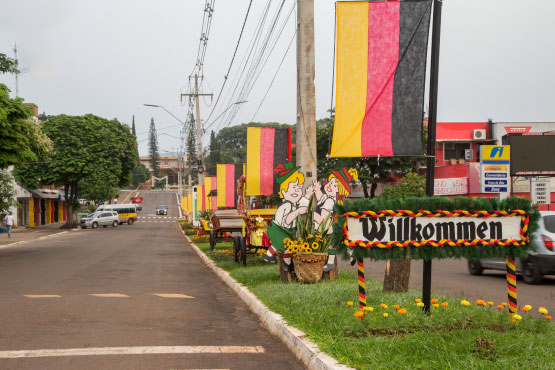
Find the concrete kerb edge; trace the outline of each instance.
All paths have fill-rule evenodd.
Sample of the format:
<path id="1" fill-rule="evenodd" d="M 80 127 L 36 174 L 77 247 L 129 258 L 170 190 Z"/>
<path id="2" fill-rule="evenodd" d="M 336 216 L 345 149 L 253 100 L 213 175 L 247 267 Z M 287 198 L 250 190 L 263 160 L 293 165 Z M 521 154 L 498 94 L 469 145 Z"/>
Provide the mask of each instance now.
<path id="1" fill-rule="evenodd" d="M 340 364 L 330 356 L 320 352 L 317 345 L 305 337 L 305 334 L 300 330 L 294 327 L 287 325 L 280 315 L 271 311 L 252 293 L 243 285 L 239 283 L 226 271 L 220 268 L 200 250 L 180 228 L 181 231 L 201 260 L 227 284 L 236 293 L 259 318 L 265 327 L 274 335 L 281 339 L 294 354 L 301 361 L 311 370 L 355 370 L 347 366 Z"/>

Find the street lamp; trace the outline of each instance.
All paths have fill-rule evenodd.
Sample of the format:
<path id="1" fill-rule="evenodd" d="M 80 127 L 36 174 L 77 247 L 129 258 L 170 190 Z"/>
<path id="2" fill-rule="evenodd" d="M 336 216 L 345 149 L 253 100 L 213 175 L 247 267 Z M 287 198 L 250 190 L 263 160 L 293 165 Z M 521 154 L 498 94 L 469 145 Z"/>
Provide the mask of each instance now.
<path id="1" fill-rule="evenodd" d="M 178 177 L 178 184 L 180 200 L 181 203 L 181 198 L 183 197 L 182 170 L 182 162 L 183 164 L 183 169 L 184 167 L 184 159 L 180 158 L 178 158 L 178 164 L 179 168 Z M 153 104 L 148 104 L 144 103 L 143 105 L 149 107 L 161 108 L 183 125 L 185 125 L 185 122 L 181 121 L 179 118 L 162 106 Z M 189 189 L 191 185 L 191 181 L 190 172 L 189 174 Z M 171 135 L 166 134 L 166 135 L 171 136 Z"/>

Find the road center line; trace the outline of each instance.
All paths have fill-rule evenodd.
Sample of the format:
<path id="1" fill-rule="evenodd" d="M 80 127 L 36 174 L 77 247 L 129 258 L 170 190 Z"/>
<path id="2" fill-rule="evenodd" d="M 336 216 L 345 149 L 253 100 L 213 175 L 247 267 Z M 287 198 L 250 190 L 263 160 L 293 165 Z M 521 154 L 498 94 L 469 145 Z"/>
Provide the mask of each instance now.
<path id="1" fill-rule="evenodd" d="M 116 293 L 103 293 L 101 294 L 89 294 L 89 295 L 98 297 L 117 298 L 129 298 L 129 296 L 124 294 Z"/>
<path id="2" fill-rule="evenodd" d="M 23 295 L 24 297 L 32 299 L 43 298 L 61 298 L 61 296 L 59 295 Z"/>
<path id="3" fill-rule="evenodd" d="M 187 295 L 183 294 L 179 294 L 161 293 L 154 293 L 152 294 L 163 298 L 180 298 L 184 299 L 189 298 L 194 298 L 194 297 Z"/>
<path id="4" fill-rule="evenodd" d="M 74 356 L 123 355 L 161 354 L 252 354 L 265 353 L 264 347 L 260 346 L 146 346 L 144 347 L 111 347 L 89 348 L 51 349 L 28 350 L 0 351 L 0 358 L 4 359 L 9 358 L 53 357 Z"/>

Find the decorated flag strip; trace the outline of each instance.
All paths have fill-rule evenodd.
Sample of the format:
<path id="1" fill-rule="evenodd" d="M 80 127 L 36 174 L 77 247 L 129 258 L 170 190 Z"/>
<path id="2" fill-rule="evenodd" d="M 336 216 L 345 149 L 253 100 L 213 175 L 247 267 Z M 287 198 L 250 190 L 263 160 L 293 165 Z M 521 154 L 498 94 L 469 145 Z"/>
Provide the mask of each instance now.
<path id="1" fill-rule="evenodd" d="M 331 153 L 331 157 L 348 157 L 422 155 L 423 151 L 421 136 L 424 99 L 426 57 L 431 7 L 431 0 L 404 1 L 337 2 L 336 112 Z"/>
<path id="2" fill-rule="evenodd" d="M 244 164 L 217 164 L 217 207 L 236 208 L 237 206 L 237 181 L 243 173 Z"/>
<path id="3" fill-rule="evenodd" d="M 278 164 L 290 161 L 291 145 L 291 128 L 279 129 L 268 127 L 248 127 L 247 129 L 247 152 L 246 175 L 246 195 L 267 195 L 274 194 L 279 192 L 279 185 L 276 181 L 277 176 L 274 170 Z"/>

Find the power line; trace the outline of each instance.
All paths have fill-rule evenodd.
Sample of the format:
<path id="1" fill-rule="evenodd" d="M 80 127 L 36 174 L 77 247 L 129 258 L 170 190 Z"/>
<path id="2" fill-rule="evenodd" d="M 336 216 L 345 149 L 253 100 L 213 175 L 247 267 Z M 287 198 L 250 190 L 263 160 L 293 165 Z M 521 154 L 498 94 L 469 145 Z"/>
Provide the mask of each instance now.
<path id="1" fill-rule="evenodd" d="M 241 30 L 235 49 L 229 66 L 220 90 L 217 97 L 216 101 L 207 119 L 207 121 L 210 119 L 218 103 L 222 93 L 225 86 L 230 72 L 234 61 L 236 56 L 237 51 L 239 47 L 245 27 L 250 11 L 252 3 L 252 0 L 250 0 L 246 14 L 243 23 Z M 207 128 L 211 127 L 209 125 Z"/>

